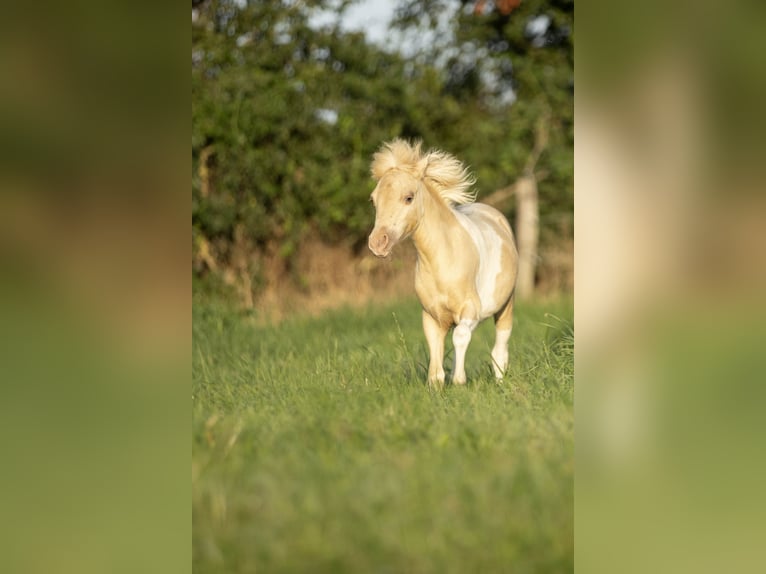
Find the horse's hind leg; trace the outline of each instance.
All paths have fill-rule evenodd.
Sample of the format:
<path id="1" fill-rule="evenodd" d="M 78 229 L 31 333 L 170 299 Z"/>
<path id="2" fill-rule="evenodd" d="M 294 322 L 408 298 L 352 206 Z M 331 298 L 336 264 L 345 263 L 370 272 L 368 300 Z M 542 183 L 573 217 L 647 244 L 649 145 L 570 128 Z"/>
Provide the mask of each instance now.
<path id="1" fill-rule="evenodd" d="M 494 315 L 496 334 L 495 343 L 491 353 L 495 378 L 502 379 L 508 364 L 508 342 L 511 335 L 513 323 L 513 318 L 514 296 L 512 295 L 509 300 L 503 308 Z"/>

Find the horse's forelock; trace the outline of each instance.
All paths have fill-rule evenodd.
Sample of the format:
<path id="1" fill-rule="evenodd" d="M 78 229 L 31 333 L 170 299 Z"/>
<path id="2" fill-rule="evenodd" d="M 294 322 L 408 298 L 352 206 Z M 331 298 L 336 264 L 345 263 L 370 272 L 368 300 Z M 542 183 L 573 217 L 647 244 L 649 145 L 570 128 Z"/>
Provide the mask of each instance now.
<path id="1" fill-rule="evenodd" d="M 405 140 L 398 138 L 390 142 L 384 143 L 378 151 L 374 154 L 371 169 L 372 176 L 379 181 L 389 170 L 396 168 L 414 175 L 423 176 L 417 171 L 422 171 L 421 163 L 423 159 L 423 155 L 421 152 L 421 142 L 417 141 L 410 143 Z"/>

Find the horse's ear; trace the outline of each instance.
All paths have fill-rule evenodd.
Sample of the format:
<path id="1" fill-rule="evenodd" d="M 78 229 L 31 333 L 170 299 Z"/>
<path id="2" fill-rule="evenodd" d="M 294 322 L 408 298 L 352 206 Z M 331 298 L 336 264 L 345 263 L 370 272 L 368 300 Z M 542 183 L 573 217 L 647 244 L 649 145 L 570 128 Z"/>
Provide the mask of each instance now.
<path id="1" fill-rule="evenodd" d="M 429 160 L 428 155 L 421 157 L 418 161 L 415 166 L 415 174 L 418 179 L 422 179 L 426 176 L 428 168 Z"/>

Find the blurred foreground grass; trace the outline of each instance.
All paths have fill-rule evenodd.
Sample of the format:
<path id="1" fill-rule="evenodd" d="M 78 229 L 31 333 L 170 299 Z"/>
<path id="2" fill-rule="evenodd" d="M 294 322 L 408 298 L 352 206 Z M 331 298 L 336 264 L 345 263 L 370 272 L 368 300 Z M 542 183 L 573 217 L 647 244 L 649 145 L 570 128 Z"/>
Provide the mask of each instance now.
<path id="1" fill-rule="evenodd" d="M 97 315 L 92 308 L 69 301 L 57 283 L 33 283 L 19 271 L 12 277 L 0 277 L 0 443 L 3 455 L 0 503 L 2 507 L 0 570 L 4 572 L 59 572 L 64 573 L 115 572 L 184 572 L 188 543 L 187 428 L 189 415 L 183 399 L 189 375 L 189 352 L 183 348 L 184 341 L 144 337 L 152 343 L 138 346 L 132 336 L 115 329 L 113 319 Z"/>
<path id="2" fill-rule="evenodd" d="M 520 305 L 511 346 L 511 371 L 500 385 L 490 376 L 489 357 L 493 334 L 492 322 L 481 325 L 469 347 L 467 369 L 470 383 L 464 388 L 448 386 L 444 392 L 431 392 L 424 383 L 427 354 L 416 301 L 390 307 L 335 311 L 317 319 L 292 319 L 275 328 L 258 326 L 247 318 L 215 305 L 196 305 L 193 312 L 193 564 L 195 572 L 563 572 L 573 568 L 573 338 L 571 301 Z"/>

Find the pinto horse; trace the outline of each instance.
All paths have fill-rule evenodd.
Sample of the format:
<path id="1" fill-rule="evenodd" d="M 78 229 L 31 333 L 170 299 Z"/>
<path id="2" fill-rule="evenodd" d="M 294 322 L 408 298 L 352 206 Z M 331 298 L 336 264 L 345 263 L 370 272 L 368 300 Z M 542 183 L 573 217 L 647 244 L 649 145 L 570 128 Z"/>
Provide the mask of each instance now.
<path id="1" fill-rule="evenodd" d="M 465 356 L 473 331 L 482 320 L 494 316 L 496 336 L 491 354 L 495 376 L 502 379 L 508 364 L 508 343 L 512 330 L 514 295 L 518 256 L 512 231 L 507 220 L 499 211 L 485 204 L 474 203 L 475 195 L 468 191 L 475 181 L 461 162 L 443 151 L 431 150 L 422 154 L 420 142 L 413 144 L 397 139 L 383 145 L 373 157 L 371 172 L 377 184 L 370 197 L 376 211 L 375 225 L 369 237 L 368 246 L 377 257 L 387 257 L 398 242 L 412 235 L 417 252 L 415 289 L 422 306 L 422 322 L 430 353 L 428 380 L 430 385 L 443 386 L 445 378 L 443 365 L 445 336 L 452 327 L 455 358 L 452 382 L 458 384 L 466 383 Z"/>

